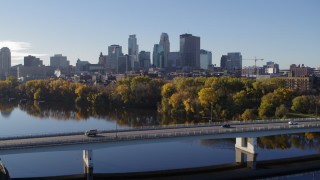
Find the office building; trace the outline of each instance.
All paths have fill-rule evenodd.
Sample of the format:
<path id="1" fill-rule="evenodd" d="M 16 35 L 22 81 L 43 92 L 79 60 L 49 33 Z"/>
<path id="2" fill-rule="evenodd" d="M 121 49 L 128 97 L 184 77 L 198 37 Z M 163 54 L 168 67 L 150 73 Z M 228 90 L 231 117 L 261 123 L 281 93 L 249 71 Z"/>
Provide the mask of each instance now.
<path id="1" fill-rule="evenodd" d="M 227 55 L 222 55 L 222 56 L 220 60 L 220 66 L 222 70 L 225 70 L 227 65 L 228 57 Z"/>
<path id="2" fill-rule="evenodd" d="M 62 54 L 55 54 L 54 56 L 50 57 L 50 66 L 52 67 L 63 68 L 67 68 L 69 65 L 69 61 L 68 61 L 66 56 L 62 56 Z"/>
<path id="3" fill-rule="evenodd" d="M 76 67 L 75 72 L 76 74 L 87 73 L 89 72 L 89 66 L 87 65 L 91 64 L 87 61 L 81 61 L 79 58 L 76 63 Z"/>
<path id="4" fill-rule="evenodd" d="M 161 68 L 165 68 L 164 55 L 164 50 L 163 46 L 159 44 L 155 44 L 153 50 L 153 65 L 156 67 Z"/>
<path id="5" fill-rule="evenodd" d="M 0 78 L 3 79 L 9 74 L 11 66 L 11 52 L 9 48 L 8 47 L 4 47 L 0 49 Z"/>
<path id="6" fill-rule="evenodd" d="M 119 57 L 122 56 L 123 56 L 122 49 L 122 47 L 118 45 L 112 45 L 108 47 L 108 56 L 106 66 L 107 64 L 107 72 L 109 72 L 118 73 L 119 62 Z"/>
<path id="7" fill-rule="evenodd" d="M 203 69 L 207 70 L 210 64 L 211 65 L 212 63 L 212 53 L 209 51 L 201 49 L 200 52 L 200 68 Z"/>
<path id="8" fill-rule="evenodd" d="M 170 46 L 169 37 L 167 33 L 162 33 L 160 39 L 159 45 L 161 45 L 163 49 L 163 66 L 165 69 L 168 65 L 167 66 L 168 61 L 168 57 L 170 52 Z"/>
<path id="9" fill-rule="evenodd" d="M 132 68 L 134 69 L 132 70 L 136 70 L 139 69 L 139 61 L 138 57 L 139 49 L 138 47 L 136 35 L 129 35 L 128 42 L 128 54 L 130 58 Z"/>
<path id="10" fill-rule="evenodd" d="M 43 66 L 43 61 L 38 58 L 34 57 L 36 56 L 27 55 L 29 56 L 25 56 L 24 59 L 24 66 L 27 67 L 38 67 Z"/>
<path id="11" fill-rule="evenodd" d="M 127 73 L 132 69 L 129 55 L 122 55 L 124 56 L 120 56 L 118 59 L 118 72 L 116 73 L 122 74 Z"/>
<path id="12" fill-rule="evenodd" d="M 271 61 L 270 61 L 266 63 L 267 64 L 263 66 L 263 67 L 265 71 L 264 73 L 267 74 L 276 74 L 280 72 L 279 67 L 279 65 Z"/>
<path id="13" fill-rule="evenodd" d="M 180 51 L 181 59 L 183 66 L 183 67 L 185 70 L 189 70 L 200 69 L 200 37 L 193 36 L 192 34 L 184 34 L 180 35 Z"/>
<path id="14" fill-rule="evenodd" d="M 168 56 L 168 67 L 176 68 L 180 68 L 182 67 L 182 63 L 180 57 L 180 52 L 170 52 Z"/>
<path id="15" fill-rule="evenodd" d="M 240 52 L 232 52 L 225 55 L 224 54 L 221 58 L 221 66 L 222 70 L 227 70 L 228 72 L 232 72 L 241 71 L 242 69 L 242 56 Z"/>
<path id="16" fill-rule="evenodd" d="M 150 67 L 150 52 L 142 51 L 139 53 L 139 58 L 140 68 L 144 70 L 148 70 Z"/>

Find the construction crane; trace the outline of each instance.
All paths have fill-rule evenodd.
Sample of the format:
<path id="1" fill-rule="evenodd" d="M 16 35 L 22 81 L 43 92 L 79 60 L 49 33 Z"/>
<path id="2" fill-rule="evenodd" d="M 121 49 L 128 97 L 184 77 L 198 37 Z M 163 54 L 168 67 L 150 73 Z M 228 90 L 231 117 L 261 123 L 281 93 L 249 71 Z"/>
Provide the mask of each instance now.
<path id="1" fill-rule="evenodd" d="M 258 69 L 256 65 L 256 62 L 260 60 L 262 61 L 265 59 L 257 59 L 256 57 L 253 59 L 241 59 L 244 60 L 254 60 L 255 62 L 255 66 L 254 66 L 256 70 L 256 79 L 258 75 Z"/>

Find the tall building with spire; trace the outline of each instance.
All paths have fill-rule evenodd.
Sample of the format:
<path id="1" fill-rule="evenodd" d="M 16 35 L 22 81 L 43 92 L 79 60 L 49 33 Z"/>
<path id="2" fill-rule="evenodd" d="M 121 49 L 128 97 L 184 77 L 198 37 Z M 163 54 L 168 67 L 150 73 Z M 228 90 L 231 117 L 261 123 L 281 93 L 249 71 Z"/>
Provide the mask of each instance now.
<path id="1" fill-rule="evenodd" d="M 139 69 L 139 61 L 138 57 L 139 53 L 139 49 L 138 47 L 136 35 L 135 34 L 133 35 L 129 35 L 128 42 L 128 53 L 131 63 L 131 67 L 132 65 L 133 70 L 135 70 Z"/>
<path id="2" fill-rule="evenodd" d="M 9 48 L 8 47 L 4 47 L 0 49 L 0 77 L 4 77 L 5 78 L 9 74 L 11 66 L 11 52 Z"/>

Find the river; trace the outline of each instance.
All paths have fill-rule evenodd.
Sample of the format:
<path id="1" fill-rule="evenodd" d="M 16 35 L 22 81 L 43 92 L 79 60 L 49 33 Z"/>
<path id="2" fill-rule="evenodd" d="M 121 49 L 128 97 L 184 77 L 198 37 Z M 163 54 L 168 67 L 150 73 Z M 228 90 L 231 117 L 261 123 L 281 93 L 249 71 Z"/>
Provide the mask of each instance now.
<path id="1" fill-rule="evenodd" d="M 166 124 L 172 122 L 177 122 L 174 120 L 162 119 L 155 110 L 142 110 L 121 108 L 108 110 L 101 114 L 99 114 L 91 110 L 80 110 L 75 107 L 62 105 L 55 107 L 47 104 L 41 104 L 34 102 L 30 102 L 26 104 L 10 103 L 0 104 L 0 137 L 14 136 L 21 135 L 84 131 L 90 129 L 107 130 Z M 94 173 L 109 173 L 128 172 L 151 171 L 169 169 L 197 167 L 231 163 L 235 161 L 235 140 L 231 139 L 187 141 L 132 145 L 94 150 L 93 155 Z M 43 152 L 9 155 L 4 155 L 0 157 L 3 163 L 9 171 L 12 178 L 29 177 L 40 177 L 79 174 L 83 173 L 83 167 L 82 150 L 77 151 L 67 151 Z M 283 135 L 258 138 L 258 153 L 257 160 L 265 160 L 318 154 L 320 149 L 319 143 L 320 133 L 302 133 L 304 134 Z"/>

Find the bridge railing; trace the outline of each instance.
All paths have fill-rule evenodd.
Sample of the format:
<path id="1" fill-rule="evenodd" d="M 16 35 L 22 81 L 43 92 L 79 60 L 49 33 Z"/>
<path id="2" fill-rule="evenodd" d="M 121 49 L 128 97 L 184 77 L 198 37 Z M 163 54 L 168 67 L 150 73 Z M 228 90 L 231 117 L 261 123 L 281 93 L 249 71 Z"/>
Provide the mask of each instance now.
<path id="1" fill-rule="evenodd" d="M 50 139 L 46 141 L 16 141 L 16 143 L 7 143 L 4 140 L 0 145 L 0 149 L 19 149 L 31 147 L 59 146 L 64 145 L 89 143 L 108 142 L 136 140 L 152 139 L 163 138 L 182 137 L 189 136 L 199 136 L 219 134 L 241 133 L 250 132 L 267 131 L 289 129 L 316 128 L 320 128 L 320 123 L 315 124 L 301 124 L 292 126 L 286 125 L 273 126 L 259 127 L 244 127 L 230 128 L 210 129 L 210 128 L 191 130 L 193 129 L 183 129 L 179 128 L 170 130 L 166 132 L 160 131 L 155 132 L 157 133 L 140 133 L 137 130 L 136 133 L 113 133 L 103 136 L 95 138 L 90 138 L 83 136 L 83 138 L 79 138 L 74 140 L 68 139 L 69 138 L 63 139 L 64 138 L 58 139 L 56 138 L 53 140 Z"/>

